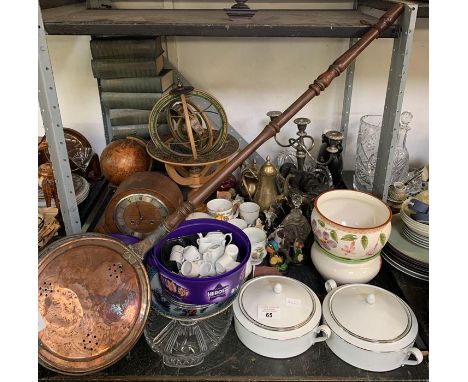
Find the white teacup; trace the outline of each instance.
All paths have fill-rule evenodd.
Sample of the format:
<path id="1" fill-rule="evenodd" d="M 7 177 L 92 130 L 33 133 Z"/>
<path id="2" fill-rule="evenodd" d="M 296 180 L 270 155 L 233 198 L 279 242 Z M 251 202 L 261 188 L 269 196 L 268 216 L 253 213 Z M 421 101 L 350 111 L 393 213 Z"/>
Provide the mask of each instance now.
<path id="1" fill-rule="evenodd" d="M 183 257 L 185 261 L 193 262 L 201 259 L 201 255 L 197 248 L 194 246 L 187 246 L 189 247 L 185 247 L 183 253 Z"/>
<path id="2" fill-rule="evenodd" d="M 225 254 L 222 256 L 216 261 L 215 266 L 216 271 L 218 274 L 223 273 L 225 273 L 230 264 L 234 263 L 233 259 L 232 258 L 229 254 Z"/>
<path id="3" fill-rule="evenodd" d="M 224 254 L 224 246 L 218 244 L 210 246 L 207 251 L 203 254 L 203 260 L 209 262 L 213 264 Z"/>
<path id="4" fill-rule="evenodd" d="M 229 255 L 232 259 L 234 261 L 236 261 L 238 256 L 239 250 L 239 248 L 234 244 L 230 244 L 226 246 L 224 253 Z"/>
<path id="5" fill-rule="evenodd" d="M 240 204 L 239 208 L 240 214 L 241 217 L 246 221 L 248 225 L 252 225 L 255 224 L 256 219 L 259 217 L 260 207 L 258 204 L 251 202 L 247 202 Z"/>
<path id="6" fill-rule="evenodd" d="M 238 218 L 236 218 L 228 221 L 228 223 L 232 224 L 236 226 L 241 229 L 244 229 L 248 227 L 248 225 L 246 221 L 242 219 Z"/>
<path id="7" fill-rule="evenodd" d="M 252 265 L 256 265 L 260 264 L 266 255 L 267 254 L 266 249 L 266 245 L 267 239 L 265 231 L 259 228 L 255 227 L 249 227 L 243 230 L 243 231 L 248 237 L 251 244 L 251 249 L 250 260 Z"/>
<path id="8" fill-rule="evenodd" d="M 207 203 L 208 213 L 214 218 L 219 220 L 228 221 L 236 217 L 237 217 L 237 211 L 235 215 L 233 212 L 233 203 L 226 199 L 213 199 Z"/>
<path id="9" fill-rule="evenodd" d="M 176 263 L 180 264 L 184 262 L 184 258 L 183 253 L 184 252 L 174 251 L 175 250 L 171 251 L 170 258 L 171 261 L 175 261 Z"/>
<path id="10" fill-rule="evenodd" d="M 253 266 L 250 260 L 251 259 L 249 259 L 246 264 L 245 269 L 244 280 L 248 280 L 247 279 L 252 272 L 253 268 Z"/>
<path id="11" fill-rule="evenodd" d="M 171 248 L 171 254 L 174 253 L 180 253 L 182 254 L 184 250 L 184 247 L 181 245 L 177 245 L 179 244 L 175 245 Z"/>
<path id="12" fill-rule="evenodd" d="M 233 262 L 228 264 L 225 269 L 226 269 L 226 272 L 228 272 L 240 265 L 240 262 L 235 261 Z"/>
<path id="13" fill-rule="evenodd" d="M 202 261 L 200 265 L 200 269 L 199 274 L 200 272 L 200 277 L 207 277 L 216 275 L 216 271 L 214 265 L 210 262 L 206 261 Z"/>
<path id="14" fill-rule="evenodd" d="M 200 265 L 196 262 L 185 261 L 182 265 L 180 270 L 181 274 L 187 277 L 197 277 L 200 273 Z"/>
<path id="15" fill-rule="evenodd" d="M 212 218 L 212 216 L 207 213 L 201 212 L 195 212 L 190 214 L 189 214 L 185 220 L 199 219 L 202 218 Z"/>

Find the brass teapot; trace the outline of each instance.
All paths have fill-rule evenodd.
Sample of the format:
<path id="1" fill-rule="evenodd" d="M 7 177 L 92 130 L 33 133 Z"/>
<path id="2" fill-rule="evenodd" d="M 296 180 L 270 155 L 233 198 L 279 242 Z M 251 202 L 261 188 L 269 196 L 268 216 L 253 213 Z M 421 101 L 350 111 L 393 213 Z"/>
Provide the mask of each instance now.
<path id="1" fill-rule="evenodd" d="M 259 170 L 257 176 L 258 181 L 257 181 L 255 193 L 252 200 L 259 205 L 262 211 L 264 210 L 268 210 L 271 205 L 286 198 L 289 190 L 289 176 L 284 180 L 283 191 L 281 194 L 277 191 L 276 179 L 278 171 L 271 162 L 269 156 L 267 156 L 266 161 Z"/>

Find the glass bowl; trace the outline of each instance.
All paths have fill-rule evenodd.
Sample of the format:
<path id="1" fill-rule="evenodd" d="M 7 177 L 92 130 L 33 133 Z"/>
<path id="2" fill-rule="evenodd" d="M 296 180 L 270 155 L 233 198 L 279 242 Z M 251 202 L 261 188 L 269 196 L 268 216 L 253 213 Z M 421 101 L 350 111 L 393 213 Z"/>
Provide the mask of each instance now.
<path id="1" fill-rule="evenodd" d="M 232 306 L 216 314 L 204 319 L 181 320 L 173 319 L 166 317 L 154 310 L 150 312 L 144 332 L 145 338 L 151 349 L 162 357 L 165 365 L 179 368 L 192 367 L 201 364 L 208 355 L 221 343 L 229 328 L 232 320 L 233 311 Z"/>

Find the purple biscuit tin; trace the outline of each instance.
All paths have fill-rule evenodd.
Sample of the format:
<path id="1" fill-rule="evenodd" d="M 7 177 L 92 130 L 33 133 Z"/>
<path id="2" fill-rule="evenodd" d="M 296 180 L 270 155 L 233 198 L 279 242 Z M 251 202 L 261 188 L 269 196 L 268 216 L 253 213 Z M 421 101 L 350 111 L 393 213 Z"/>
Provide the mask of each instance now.
<path id="1" fill-rule="evenodd" d="M 182 223 L 178 228 L 171 232 L 162 240 L 157 245 L 147 256 L 146 261 L 148 269 L 158 270 L 161 286 L 172 298 L 185 304 L 198 305 L 205 305 L 216 304 L 226 300 L 233 294 L 237 292 L 244 279 L 246 265 L 250 255 L 250 241 L 244 232 L 237 227 L 229 223 L 213 219 L 193 219 Z M 199 233 L 205 234 L 214 231 L 218 231 L 232 234 L 232 243 L 238 246 L 239 250 L 240 265 L 232 270 L 223 274 L 210 277 L 200 278 L 189 278 L 177 273 L 174 273 L 165 266 L 161 258 L 164 245 L 168 240 L 195 235 Z"/>

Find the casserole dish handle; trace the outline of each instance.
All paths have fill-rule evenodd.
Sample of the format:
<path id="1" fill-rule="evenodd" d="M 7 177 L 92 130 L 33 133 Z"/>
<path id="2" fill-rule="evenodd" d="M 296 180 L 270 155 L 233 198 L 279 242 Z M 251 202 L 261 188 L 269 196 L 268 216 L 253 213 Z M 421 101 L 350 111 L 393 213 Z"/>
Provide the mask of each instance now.
<path id="1" fill-rule="evenodd" d="M 337 288 L 337 283 L 332 279 L 330 279 L 325 282 L 325 288 L 328 294 L 331 290 Z"/>
<path id="2" fill-rule="evenodd" d="M 319 333 L 323 333 L 321 336 L 316 336 L 314 339 L 314 343 L 316 343 L 324 341 L 330 338 L 331 334 L 331 330 L 326 323 L 315 328 L 314 332 L 318 335 Z"/>
<path id="3" fill-rule="evenodd" d="M 422 353 L 419 349 L 412 347 L 407 350 L 407 357 L 403 363 L 402 365 L 417 365 L 421 363 L 423 359 L 423 357 Z M 416 359 L 417 360 L 409 360 L 409 358 L 412 354 Z"/>

